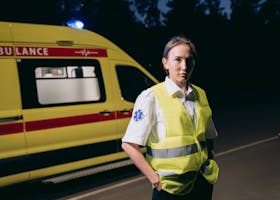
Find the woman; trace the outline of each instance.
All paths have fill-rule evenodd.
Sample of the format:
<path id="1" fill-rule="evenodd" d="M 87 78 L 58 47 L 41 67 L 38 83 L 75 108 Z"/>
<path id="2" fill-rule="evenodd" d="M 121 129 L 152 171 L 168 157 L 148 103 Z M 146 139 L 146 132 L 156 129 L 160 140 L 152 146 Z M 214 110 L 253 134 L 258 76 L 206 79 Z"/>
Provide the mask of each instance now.
<path id="1" fill-rule="evenodd" d="M 165 81 L 143 91 L 138 97 L 135 103 L 133 114 L 125 134 L 122 140 L 122 147 L 142 173 L 146 176 L 153 186 L 153 200 L 178 199 L 211 199 L 212 193 L 212 185 L 216 182 L 218 174 L 218 167 L 213 159 L 212 150 L 212 140 L 217 136 L 217 132 L 213 123 L 211 112 L 205 93 L 201 88 L 190 83 L 190 78 L 195 66 L 196 52 L 194 44 L 188 39 L 183 36 L 175 36 L 169 40 L 164 49 L 162 61 L 163 67 L 167 74 Z M 146 160 L 140 150 L 141 146 L 147 146 Z"/>

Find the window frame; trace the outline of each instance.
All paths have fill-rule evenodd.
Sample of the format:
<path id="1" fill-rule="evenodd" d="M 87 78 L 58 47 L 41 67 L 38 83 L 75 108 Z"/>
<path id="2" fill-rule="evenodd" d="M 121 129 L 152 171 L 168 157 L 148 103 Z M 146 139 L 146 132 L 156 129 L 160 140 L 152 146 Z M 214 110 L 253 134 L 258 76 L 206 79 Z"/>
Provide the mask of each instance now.
<path id="1" fill-rule="evenodd" d="M 124 100 L 134 103 L 139 94 L 144 90 L 156 84 L 148 75 L 138 68 L 134 66 L 130 65 L 121 65 L 119 64 L 115 66 L 116 73 L 118 78 L 119 87 L 120 87 L 121 94 Z M 123 93 L 127 92 L 129 90 L 128 87 L 133 85 L 132 83 L 126 84 L 125 85 L 122 81 L 124 80 L 121 78 L 120 77 L 120 73 L 119 69 L 126 71 L 126 73 L 131 69 L 137 71 L 137 73 L 138 73 L 145 76 L 145 80 L 144 81 L 146 86 L 141 88 L 140 87 L 138 91 L 134 89 L 130 90 L 134 92 L 135 93 L 130 96 Z M 133 78 L 135 81 L 136 76 L 130 76 L 130 75 L 126 77 Z M 148 81 L 150 82 L 147 82 Z M 124 89 L 125 88 L 127 89 Z"/>
<path id="2" fill-rule="evenodd" d="M 50 107 L 61 106 L 73 105 L 104 102 L 106 101 L 106 96 L 104 84 L 104 80 L 100 63 L 97 59 L 17 59 L 17 63 L 20 82 L 21 89 L 22 103 L 23 109 L 36 108 Z M 39 97 L 38 95 L 36 81 L 41 78 L 36 79 L 35 69 L 39 67 L 55 67 L 53 68 L 62 67 L 66 67 L 69 66 L 95 66 L 95 73 L 98 80 L 100 91 L 100 99 L 96 101 L 86 101 L 68 102 L 48 104 L 41 104 L 39 101 Z M 59 78 L 49 78 L 57 80 Z M 84 77 L 87 78 L 89 77 Z"/>

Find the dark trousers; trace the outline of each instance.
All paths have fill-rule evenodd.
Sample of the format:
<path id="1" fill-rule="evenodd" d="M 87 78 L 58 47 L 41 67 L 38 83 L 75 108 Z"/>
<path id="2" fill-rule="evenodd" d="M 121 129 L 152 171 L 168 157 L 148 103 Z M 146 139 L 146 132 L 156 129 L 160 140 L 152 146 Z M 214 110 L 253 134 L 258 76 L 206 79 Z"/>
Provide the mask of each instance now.
<path id="1" fill-rule="evenodd" d="M 200 174 L 199 174 L 197 178 L 193 189 L 192 190 L 189 194 L 183 196 L 175 195 L 168 193 L 165 191 L 164 190 L 158 191 L 155 188 L 153 191 L 152 200 L 212 200 L 212 197 L 213 185 L 208 183 L 206 179 Z"/>

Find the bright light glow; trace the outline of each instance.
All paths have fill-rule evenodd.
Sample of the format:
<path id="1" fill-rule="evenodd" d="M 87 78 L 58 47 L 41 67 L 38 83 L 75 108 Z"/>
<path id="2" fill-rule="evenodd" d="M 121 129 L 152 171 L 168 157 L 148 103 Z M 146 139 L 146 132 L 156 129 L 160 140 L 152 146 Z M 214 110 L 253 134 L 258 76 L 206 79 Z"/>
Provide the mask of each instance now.
<path id="1" fill-rule="evenodd" d="M 67 26 L 78 29 L 83 29 L 84 25 L 84 23 L 82 21 L 78 20 L 70 20 L 67 22 Z"/>

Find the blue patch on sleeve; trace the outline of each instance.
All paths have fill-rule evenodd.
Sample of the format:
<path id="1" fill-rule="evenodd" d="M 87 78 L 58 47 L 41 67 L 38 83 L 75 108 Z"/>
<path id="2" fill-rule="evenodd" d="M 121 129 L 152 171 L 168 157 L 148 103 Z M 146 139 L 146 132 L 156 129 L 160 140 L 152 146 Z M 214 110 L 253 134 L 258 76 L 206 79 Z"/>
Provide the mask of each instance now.
<path id="1" fill-rule="evenodd" d="M 135 111 L 134 114 L 133 119 L 137 122 L 141 120 L 142 118 L 143 120 L 143 111 L 139 109 Z"/>

